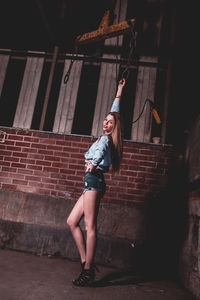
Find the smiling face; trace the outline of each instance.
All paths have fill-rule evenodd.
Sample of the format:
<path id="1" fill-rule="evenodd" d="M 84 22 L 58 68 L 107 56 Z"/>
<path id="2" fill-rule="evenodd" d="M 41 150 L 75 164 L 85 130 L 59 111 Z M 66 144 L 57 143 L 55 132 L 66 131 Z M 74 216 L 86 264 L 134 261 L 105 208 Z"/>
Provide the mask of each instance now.
<path id="1" fill-rule="evenodd" d="M 106 135 L 111 134 L 114 128 L 115 124 L 115 122 L 114 117 L 110 114 L 109 113 L 105 119 L 104 118 L 103 125 L 103 130 Z"/>

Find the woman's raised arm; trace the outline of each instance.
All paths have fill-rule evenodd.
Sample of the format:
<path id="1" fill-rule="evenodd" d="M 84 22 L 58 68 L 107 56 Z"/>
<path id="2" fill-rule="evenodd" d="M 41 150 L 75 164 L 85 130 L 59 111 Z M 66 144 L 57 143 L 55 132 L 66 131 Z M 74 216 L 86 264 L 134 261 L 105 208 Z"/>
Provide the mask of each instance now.
<path id="1" fill-rule="evenodd" d="M 121 99 L 122 92 L 125 85 L 126 81 L 123 77 L 119 82 L 117 91 L 114 101 L 120 101 Z"/>

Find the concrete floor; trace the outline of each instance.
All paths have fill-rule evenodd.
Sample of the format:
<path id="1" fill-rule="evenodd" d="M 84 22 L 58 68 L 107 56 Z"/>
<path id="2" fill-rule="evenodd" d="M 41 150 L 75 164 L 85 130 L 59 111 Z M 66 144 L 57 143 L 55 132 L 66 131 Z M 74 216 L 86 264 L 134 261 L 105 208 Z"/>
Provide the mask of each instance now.
<path id="1" fill-rule="evenodd" d="M 100 271 L 97 275 L 96 280 L 96 286 L 92 287 L 86 287 L 82 288 L 73 286 L 71 280 L 76 277 L 80 270 L 79 263 L 60 258 L 49 258 L 45 256 L 36 256 L 32 254 L 8 250 L 6 249 L 0 249 L 0 300 L 109 300 L 182 300 L 194 300 L 190 293 L 182 288 L 178 283 L 168 280 L 151 280 L 139 278 L 127 272 L 123 272 L 115 269 L 99 266 Z"/>

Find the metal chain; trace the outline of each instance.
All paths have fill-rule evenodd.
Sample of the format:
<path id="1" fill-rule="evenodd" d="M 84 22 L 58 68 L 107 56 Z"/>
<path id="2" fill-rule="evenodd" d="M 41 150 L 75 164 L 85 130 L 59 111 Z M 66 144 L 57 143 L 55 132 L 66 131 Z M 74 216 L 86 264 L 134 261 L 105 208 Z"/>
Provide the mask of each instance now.
<path id="1" fill-rule="evenodd" d="M 130 73 L 129 68 L 129 67 L 131 63 L 132 55 L 133 53 L 136 48 L 136 43 L 137 33 L 134 29 L 131 22 L 129 20 L 127 21 L 131 29 L 131 38 L 129 44 L 130 49 L 127 61 L 126 67 L 122 73 L 122 78 L 128 79 Z"/>
<path id="2" fill-rule="evenodd" d="M 71 71 L 74 61 L 74 59 L 72 58 L 70 62 L 70 63 L 69 67 L 64 77 L 64 84 L 66 84 L 68 82 Z M 75 49 L 73 55 L 72 53 L 73 57 L 77 56 L 78 56 L 77 51 L 78 53 L 78 46 L 75 45 L 74 48 Z M 80 39 L 82 35 L 81 35 L 79 39 Z"/>
<path id="3" fill-rule="evenodd" d="M 69 79 L 70 74 L 74 60 L 72 58 L 68 69 L 68 70 L 65 75 L 64 78 L 64 84 L 66 84 Z"/>

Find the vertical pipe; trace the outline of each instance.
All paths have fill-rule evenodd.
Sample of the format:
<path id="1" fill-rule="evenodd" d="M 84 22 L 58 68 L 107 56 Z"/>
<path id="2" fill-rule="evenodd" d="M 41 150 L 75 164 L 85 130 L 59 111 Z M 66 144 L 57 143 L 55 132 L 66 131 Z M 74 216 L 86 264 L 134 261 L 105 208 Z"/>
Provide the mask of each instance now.
<path id="1" fill-rule="evenodd" d="M 44 124 L 47 108 L 48 103 L 49 99 L 50 92 L 52 84 L 53 77 L 56 63 L 57 58 L 58 54 L 59 47 L 57 46 L 55 46 L 54 49 L 53 57 L 52 61 L 51 68 L 48 81 L 45 97 L 44 102 L 42 114 L 40 124 L 39 130 L 43 130 Z"/>
<path id="2" fill-rule="evenodd" d="M 172 64 L 172 58 L 171 54 L 172 48 L 174 44 L 175 34 L 175 8 L 173 8 L 172 14 L 172 18 L 170 34 L 170 56 L 168 60 L 168 64 L 166 76 L 165 92 L 164 101 L 164 107 L 163 111 L 164 111 L 162 124 L 161 133 L 161 142 L 163 145 L 166 141 L 166 133 L 167 125 L 168 107 L 168 102 L 170 95 L 171 80 Z"/>

